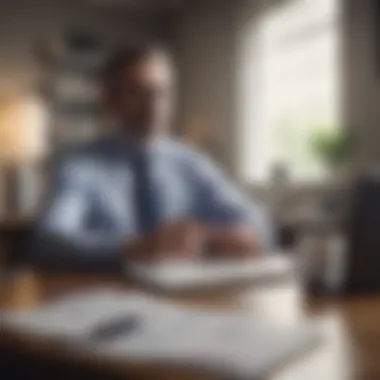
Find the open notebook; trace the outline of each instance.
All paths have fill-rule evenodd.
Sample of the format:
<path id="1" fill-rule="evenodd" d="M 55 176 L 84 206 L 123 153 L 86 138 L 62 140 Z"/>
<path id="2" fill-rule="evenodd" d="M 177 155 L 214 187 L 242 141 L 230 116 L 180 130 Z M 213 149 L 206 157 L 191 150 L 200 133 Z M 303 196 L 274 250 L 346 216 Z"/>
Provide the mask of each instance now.
<path id="1" fill-rule="evenodd" d="M 61 348 L 75 354 L 79 351 L 107 361 L 149 365 L 153 367 L 158 364 L 219 375 L 237 379 L 253 378 L 258 379 L 264 378 L 278 367 L 289 364 L 300 355 L 304 356 L 306 350 L 315 347 L 321 340 L 321 332 L 319 326 L 311 322 L 289 326 L 280 325 L 247 313 L 229 313 L 175 306 L 169 303 L 137 294 L 127 294 L 110 290 L 99 290 L 67 297 L 31 311 L 5 312 L 1 315 L 3 329 L 16 331 L 20 334 L 31 335 L 61 343 Z"/>
<path id="2" fill-rule="evenodd" d="M 296 273 L 294 260 L 281 256 L 267 256 L 267 257 L 248 259 L 224 259 L 208 261 L 199 261 L 171 260 L 148 264 L 128 264 L 126 271 L 127 275 L 137 282 L 164 291 L 172 292 L 183 291 L 204 290 L 216 288 L 225 287 L 242 283 L 265 283 L 288 279 L 293 277 Z"/>

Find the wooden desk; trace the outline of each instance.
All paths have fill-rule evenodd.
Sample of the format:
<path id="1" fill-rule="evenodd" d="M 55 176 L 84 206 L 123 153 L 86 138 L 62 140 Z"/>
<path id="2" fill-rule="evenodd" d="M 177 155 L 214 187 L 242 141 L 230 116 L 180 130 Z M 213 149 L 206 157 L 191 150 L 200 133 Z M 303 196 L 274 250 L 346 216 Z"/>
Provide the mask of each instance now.
<path id="1" fill-rule="evenodd" d="M 306 315 L 313 316 L 324 315 L 324 322 L 326 329 L 325 343 L 319 348 L 272 377 L 273 380 L 369 380 L 380 379 L 380 298 L 354 298 L 343 300 L 318 300 L 307 299 L 295 284 L 291 283 L 271 288 L 247 289 L 231 294 L 195 295 L 172 299 L 176 302 L 225 309 L 240 309 L 261 314 L 265 317 L 281 324 L 293 323 L 302 320 Z M 68 276 L 38 276 L 28 272 L 16 274 L 13 279 L 0 287 L 0 307 L 17 308 L 25 308 L 36 305 L 53 296 L 64 294 L 70 291 L 88 288 L 93 285 L 106 285 L 123 289 L 127 292 L 133 288 L 115 278 L 103 278 Z M 3 345 L 15 346 L 45 358 L 57 358 L 62 361 L 77 362 L 81 365 L 94 368 L 103 373 L 139 373 L 131 378 L 145 379 L 204 379 L 199 375 L 188 375 L 169 369 L 123 368 L 109 365 L 98 361 L 95 363 L 88 358 L 76 356 L 72 357 L 68 354 L 63 355 L 60 350 L 40 342 L 26 341 L 20 338 L 3 335 L 0 341 Z"/>

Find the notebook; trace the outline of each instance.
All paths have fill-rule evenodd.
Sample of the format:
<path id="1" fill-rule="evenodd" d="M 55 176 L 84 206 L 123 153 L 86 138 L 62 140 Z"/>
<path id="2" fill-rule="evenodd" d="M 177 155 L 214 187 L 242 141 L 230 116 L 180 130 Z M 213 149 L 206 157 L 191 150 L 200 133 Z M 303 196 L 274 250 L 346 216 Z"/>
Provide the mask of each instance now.
<path id="1" fill-rule="evenodd" d="M 317 322 L 308 322 L 291 326 L 278 325 L 253 314 L 220 312 L 178 306 L 136 293 L 130 295 L 110 290 L 99 290 L 70 296 L 30 311 L 5 312 L 1 315 L 3 328 L 56 341 L 72 353 L 80 352 L 113 363 L 135 364 L 172 366 L 187 371 L 195 371 L 238 379 L 251 378 L 263 378 L 280 366 L 288 365 L 300 355 L 304 356 L 306 350 L 317 346 L 321 341 L 321 328 Z"/>
<path id="2" fill-rule="evenodd" d="M 167 260 L 148 264 L 128 264 L 125 269 L 128 276 L 139 283 L 159 290 L 171 292 L 199 291 L 220 288 L 245 283 L 261 284 L 290 279 L 296 275 L 295 261 L 283 256 L 272 256 L 268 257 L 247 259 L 226 259 L 206 261 Z"/>

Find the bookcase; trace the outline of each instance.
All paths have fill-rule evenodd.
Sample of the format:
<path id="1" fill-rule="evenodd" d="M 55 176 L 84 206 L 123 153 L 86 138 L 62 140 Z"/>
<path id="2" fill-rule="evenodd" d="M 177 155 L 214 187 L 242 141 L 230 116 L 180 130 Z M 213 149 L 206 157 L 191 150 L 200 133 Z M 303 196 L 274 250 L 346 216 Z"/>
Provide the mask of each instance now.
<path id="1" fill-rule="evenodd" d="M 42 93 L 50 112 L 51 119 L 50 132 L 50 141 L 52 153 L 63 150 L 72 145 L 93 138 L 98 134 L 100 129 L 99 122 L 101 111 L 99 76 L 102 67 L 107 57 L 108 51 L 100 38 L 84 32 L 74 30 L 53 38 L 42 47 L 39 56 L 43 68 Z"/>

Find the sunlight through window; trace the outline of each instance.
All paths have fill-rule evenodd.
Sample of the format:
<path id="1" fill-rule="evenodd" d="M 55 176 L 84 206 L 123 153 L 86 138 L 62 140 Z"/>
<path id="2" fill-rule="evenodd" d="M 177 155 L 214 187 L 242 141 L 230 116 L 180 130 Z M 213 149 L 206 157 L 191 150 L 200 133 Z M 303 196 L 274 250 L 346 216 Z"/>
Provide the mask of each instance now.
<path id="1" fill-rule="evenodd" d="M 315 134 L 322 130 L 339 128 L 340 119 L 339 110 L 339 76 L 340 72 L 339 57 L 340 28 L 338 0 L 296 0 L 284 2 L 263 12 L 258 22 L 246 38 L 243 67 L 242 94 L 242 112 L 241 166 L 243 178 L 249 182 L 264 183 L 270 180 L 279 167 L 294 182 L 323 179 L 326 171 L 313 152 L 312 143 Z"/>

